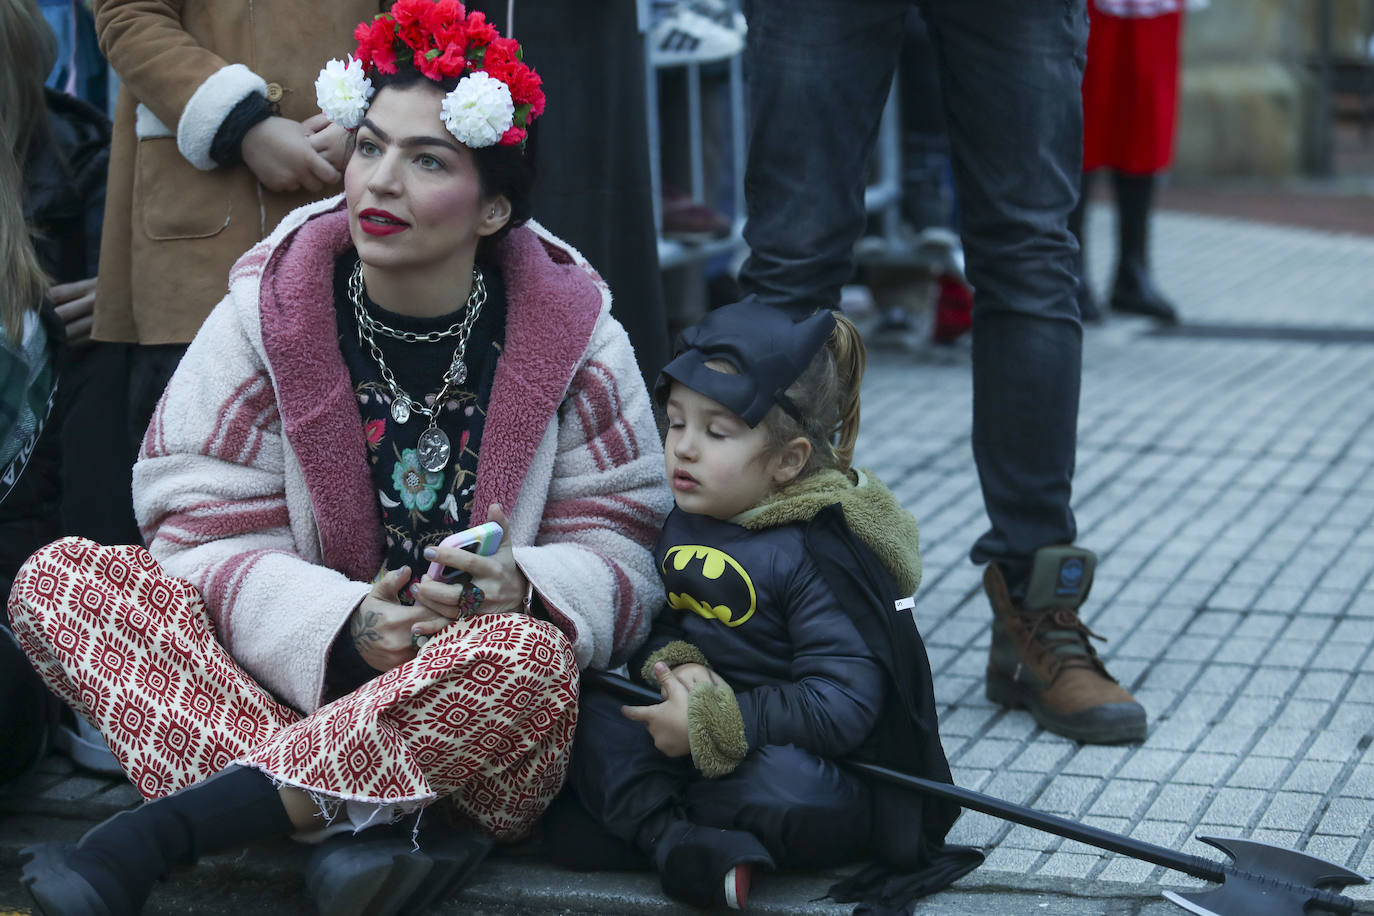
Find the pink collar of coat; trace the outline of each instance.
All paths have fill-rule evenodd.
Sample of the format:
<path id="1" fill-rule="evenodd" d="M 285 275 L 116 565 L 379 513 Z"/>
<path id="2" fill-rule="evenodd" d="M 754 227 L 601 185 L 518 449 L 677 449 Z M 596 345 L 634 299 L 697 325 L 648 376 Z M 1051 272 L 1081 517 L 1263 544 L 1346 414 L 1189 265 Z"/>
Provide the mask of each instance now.
<path id="1" fill-rule="evenodd" d="M 279 244 L 263 269 L 259 296 L 263 344 L 276 389 L 283 431 L 302 470 L 319 530 L 324 564 L 356 580 L 370 581 L 380 568 L 383 548 L 378 498 L 365 460 L 366 445 L 351 380 L 338 347 L 333 297 L 333 276 L 336 259 L 351 245 L 346 208 L 342 205 L 308 220 Z M 485 520 L 487 506 L 497 501 L 510 513 L 544 431 L 562 402 L 603 306 L 603 287 L 596 275 L 577 262 L 569 251 L 523 227 L 510 232 L 497 251 L 507 291 L 506 345 L 498 364 L 486 417 L 473 506 L 474 523 Z"/>

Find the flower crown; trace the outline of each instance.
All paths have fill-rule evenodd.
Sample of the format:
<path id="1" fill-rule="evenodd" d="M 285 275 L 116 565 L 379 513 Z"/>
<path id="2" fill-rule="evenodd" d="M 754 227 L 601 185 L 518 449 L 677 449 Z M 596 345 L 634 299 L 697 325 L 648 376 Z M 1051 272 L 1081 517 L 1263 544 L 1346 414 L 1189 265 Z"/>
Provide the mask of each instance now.
<path id="1" fill-rule="evenodd" d="M 499 144 L 524 146 L 528 126 L 546 107 L 541 78 L 521 60 L 522 52 L 516 40 L 501 37 L 480 11 L 468 13 L 460 0 L 397 0 L 389 10 L 354 28 L 357 50 L 345 61 L 329 60 L 315 83 L 319 109 L 333 122 L 351 131 L 360 125 L 374 93 L 370 73 L 393 74 L 408 62 L 424 76 L 437 82 L 459 77 L 456 87 L 444 96 L 440 119 L 457 140 L 473 149 Z"/>

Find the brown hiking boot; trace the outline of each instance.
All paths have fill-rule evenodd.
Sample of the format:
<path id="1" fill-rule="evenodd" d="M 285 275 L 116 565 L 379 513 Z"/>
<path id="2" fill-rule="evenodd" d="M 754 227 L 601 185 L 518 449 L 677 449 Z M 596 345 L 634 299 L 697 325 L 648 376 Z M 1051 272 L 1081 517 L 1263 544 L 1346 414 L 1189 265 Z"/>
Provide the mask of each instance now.
<path id="1" fill-rule="evenodd" d="M 1084 743 L 1104 744 L 1144 740 L 1146 733 L 1146 716 L 1143 707 L 1109 675 L 1088 639 L 1095 635 L 1081 621 L 1076 612 L 1088 595 L 1096 560 L 1091 551 L 1072 547 L 1048 547 L 1037 551 L 1025 600 L 1013 605 L 1001 569 L 989 563 L 983 582 L 995 615 L 985 695 L 992 701 L 1011 708 L 1026 708 L 1043 728 Z"/>

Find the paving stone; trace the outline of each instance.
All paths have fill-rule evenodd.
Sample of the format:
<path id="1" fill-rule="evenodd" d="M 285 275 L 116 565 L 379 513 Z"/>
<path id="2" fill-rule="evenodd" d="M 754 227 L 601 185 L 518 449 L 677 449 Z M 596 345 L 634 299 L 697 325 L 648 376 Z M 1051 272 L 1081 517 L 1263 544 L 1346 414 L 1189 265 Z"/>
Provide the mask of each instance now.
<path id="1" fill-rule="evenodd" d="M 1309 726 L 1322 721 L 1331 709 L 1332 704 L 1328 701 L 1308 700 L 1290 698 L 1283 705 L 1273 723 L 1275 727 L 1298 727 L 1304 725 Z"/>
<path id="2" fill-rule="evenodd" d="M 1178 720 L 1166 720 L 1153 725 L 1147 736 L 1144 746 L 1151 749 L 1184 750 L 1191 748 L 1205 730 L 1205 724 L 1201 722 Z"/>
<path id="3" fill-rule="evenodd" d="M 1362 798 L 1374 798 L 1374 765 L 1362 765 L 1355 767 L 1346 781 L 1343 788 L 1343 793 L 1347 795 Z"/>
<path id="4" fill-rule="evenodd" d="M 1049 783 L 1035 800 L 1034 805 L 1037 809 L 1070 816 L 1078 815 L 1104 784 L 1102 779 L 1087 776 L 1057 775 L 1051 778 Z"/>
<path id="5" fill-rule="evenodd" d="M 1108 782 L 1089 808 L 1089 813 L 1108 816 L 1135 817 L 1152 794 L 1155 787 L 1153 783 L 1133 780 L 1116 779 Z"/>
<path id="6" fill-rule="evenodd" d="M 1219 789 L 1203 818 L 1204 822 L 1239 827 L 1246 826 L 1259 807 L 1267 799 L 1267 793 L 1258 790 L 1224 787 Z"/>
<path id="7" fill-rule="evenodd" d="M 1000 711 L 990 707 L 984 708 L 971 708 L 967 706 L 960 706 L 941 718 L 940 725 L 941 734 L 958 735 L 972 735 L 976 734 L 988 725 L 989 721 Z"/>
<path id="8" fill-rule="evenodd" d="M 1213 662 L 1238 664 L 1253 666 L 1259 663 L 1265 656 L 1273 641 L 1272 637 L 1240 637 L 1232 636 L 1219 646 L 1213 658 Z"/>
<path id="9" fill-rule="evenodd" d="M 1016 757 L 1009 765 L 1009 769 L 1029 771 L 1037 773 L 1048 773 L 1057 770 L 1060 763 L 1073 753 L 1073 742 L 1043 732 Z M 1045 740 L 1051 737 L 1058 740 Z"/>
<path id="10" fill-rule="evenodd" d="M 1064 765 L 1062 769 L 1064 773 L 1098 776 L 1109 776 L 1130 752 L 1130 748 L 1122 746 L 1083 745 Z"/>
<path id="11" fill-rule="evenodd" d="M 1020 749 L 1020 742 L 981 738 L 971 742 L 963 748 L 958 758 L 958 763 L 962 766 L 977 768 L 998 769 L 1014 754 Z"/>
<path id="12" fill-rule="evenodd" d="M 1358 748 L 1363 736 L 1353 731 L 1335 726 L 1330 726 L 1318 733 L 1305 752 L 1305 757 L 1310 760 L 1344 762 L 1358 753 Z M 1366 721 L 1374 723 L 1374 718 Z"/>
<path id="13" fill-rule="evenodd" d="M 1241 761 L 1234 772 L 1227 777 L 1227 784 L 1233 787 L 1267 789 L 1274 788 L 1291 765 L 1290 761 L 1282 758 L 1262 757 L 1252 755 Z"/>
<path id="14" fill-rule="evenodd" d="M 1323 835 L 1319 833 L 1309 838 L 1303 850 L 1308 854 L 1343 866 L 1353 868 L 1359 841 L 1353 837 Z"/>
<path id="15" fill-rule="evenodd" d="M 1258 827 L 1268 829 L 1287 829 L 1298 828 L 1300 832 L 1304 830 L 1322 801 L 1322 796 L 1318 794 L 1284 791 L 1280 791 L 1272 800 L 1261 819 Z"/>
<path id="16" fill-rule="evenodd" d="M 1225 712 L 1225 720 L 1233 724 L 1264 725 L 1270 723 L 1276 715 L 1281 715 L 1288 707 L 1287 703 L 1281 702 L 1276 698 L 1260 696 L 1241 696 Z"/>
<path id="17" fill-rule="evenodd" d="M 1309 671 L 1302 675 L 1294 689 L 1293 696 L 1296 698 L 1322 700 L 1330 701 L 1339 699 L 1350 678 L 1347 673 L 1330 671 Z"/>
<path id="18" fill-rule="evenodd" d="M 1149 882 L 1156 873 L 1164 871 L 1149 863 L 1123 856 L 1114 856 L 1105 866 L 1097 876 L 1100 880 L 1109 881 L 1116 881 L 1135 884 Z"/>
<path id="19" fill-rule="evenodd" d="M 1180 752 L 1139 748 L 1133 751 L 1115 774 L 1122 778 L 1161 782 L 1178 766 L 1184 755 Z"/>
<path id="20" fill-rule="evenodd" d="M 1342 798 L 1332 801 L 1319 821 L 1316 832 L 1320 834 L 1361 837 L 1368 836 L 1374 824 L 1374 801 L 1366 799 Z"/>
<path id="21" fill-rule="evenodd" d="M 1002 841 L 1007 845 L 1027 850 L 1046 851 L 1057 844 L 1060 838 L 1044 831 L 1021 825 L 1016 825 L 1011 828 Z"/>
<path id="22" fill-rule="evenodd" d="M 1302 672 L 1291 668 L 1276 668 L 1268 667 L 1256 671 L 1246 685 L 1245 693 L 1252 696 L 1284 697 L 1289 694 Z"/>
<path id="23" fill-rule="evenodd" d="M 1172 783 L 1211 786 L 1218 784 L 1227 772 L 1237 764 L 1236 754 L 1202 753 L 1194 753 L 1189 755 L 1171 777 Z"/>
<path id="24" fill-rule="evenodd" d="M 1159 821 L 1172 820 L 1191 822 L 1196 816 L 1208 797 L 1210 790 L 1207 786 L 1170 784 L 1162 786 L 1158 794 L 1145 813 L 1145 817 Z"/>
<path id="25" fill-rule="evenodd" d="M 1030 874 L 1035 864 L 1041 857 L 1041 851 L 1014 847 L 1004 844 L 996 847 L 989 852 L 982 869 L 989 871 L 1006 872 L 1017 874 Z"/>
<path id="26" fill-rule="evenodd" d="M 1085 853 L 1069 851 L 1055 851 L 1036 873 L 1041 875 L 1077 878 L 1085 878 L 1103 858 L 1106 853 Z M 1092 849 L 1077 843 L 1065 843 L 1079 849 Z"/>
<path id="27" fill-rule="evenodd" d="M 947 838 L 948 843 L 984 847 L 990 846 L 999 833 L 1006 827 L 1006 821 L 978 812 L 965 811 L 955 823 Z"/>

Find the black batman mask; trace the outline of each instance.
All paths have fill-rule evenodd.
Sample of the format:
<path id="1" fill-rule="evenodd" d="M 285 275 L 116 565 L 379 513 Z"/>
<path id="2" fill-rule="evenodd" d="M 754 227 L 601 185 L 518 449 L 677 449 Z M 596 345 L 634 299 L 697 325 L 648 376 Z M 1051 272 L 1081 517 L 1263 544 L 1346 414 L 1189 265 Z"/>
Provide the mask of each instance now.
<path id="1" fill-rule="evenodd" d="M 833 313 L 823 310 L 797 323 L 785 313 L 751 296 L 711 312 L 698 324 L 682 332 L 678 355 L 664 368 L 654 388 L 657 399 L 663 403 L 673 380 L 714 401 L 740 416 L 751 428 L 756 426 L 776 403 L 800 422 L 800 412 L 785 393 L 828 339 L 834 327 Z M 718 371 L 705 366 L 709 360 L 721 360 L 733 366 L 737 374 Z"/>

